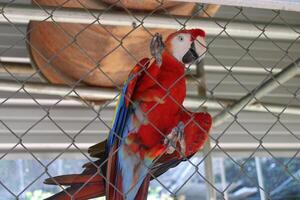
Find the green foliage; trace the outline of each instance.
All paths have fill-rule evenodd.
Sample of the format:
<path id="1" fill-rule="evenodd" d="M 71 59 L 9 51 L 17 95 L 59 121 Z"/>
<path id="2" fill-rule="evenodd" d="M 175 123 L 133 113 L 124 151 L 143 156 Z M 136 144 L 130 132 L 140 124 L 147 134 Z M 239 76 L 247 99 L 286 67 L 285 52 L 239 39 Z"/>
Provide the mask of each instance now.
<path id="1" fill-rule="evenodd" d="M 292 173 L 295 177 L 295 173 L 300 169 L 300 159 L 296 158 L 289 160 L 292 158 L 281 158 L 261 157 L 261 163 L 262 169 L 265 189 L 269 194 L 280 187 L 281 189 L 276 194 L 272 194 L 272 199 L 277 200 L 296 200 L 300 199 L 300 183 L 290 176 Z M 226 181 L 229 183 L 237 183 L 244 187 L 257 187 L 258 184 L 256 176 L 257 176 L 256 168 L 254 159 L 250 159 L 245 163 L 246 159 L 237 159 L 236 161 L 241 164 L 244 164 L 242 168 L 230 159 L 225 159 L 224 163 L 226 172 Z M 260 194 L 256 193 L 256 197 Z M 243 172 L 240 171 L 243 169 Z"/>
<path id="2" fill-rule="evenodd" d="M 257 177 L 255 163 L 254 159 L 253 158 L 248 160 L 246 159 L 236 159 L 236 162 L 240 163 L 239 164 L 239 165 L 235 163 L 230 159 L 226 159 L 224 163 L 225 165 L 226 174 L 226 178 L 227 182 L 231 183 L 238 182 L 242 185 L 246 187 L 256 187 L 257 185 Z M 243 165 L 243 168 L 239 167 Z"/>
<path id="3" fill-rule="evenodd" d="M 53 195 L 53 194 L 49 192 L 45 192 L 42 190 L 36 190 L 32 192 L 27 192 L 25 195 L 25 199 L 28 200 L 39 200 L 44 199 L 52 195 Z"/>
<path id="4" fill-rule="evenodd" d="M 175 199 L 166 194 L 162 193 L 163 188 L 161 187 L 150 187 L 148 191 L 148 196 L 147 200 L 173 200 Z"/>

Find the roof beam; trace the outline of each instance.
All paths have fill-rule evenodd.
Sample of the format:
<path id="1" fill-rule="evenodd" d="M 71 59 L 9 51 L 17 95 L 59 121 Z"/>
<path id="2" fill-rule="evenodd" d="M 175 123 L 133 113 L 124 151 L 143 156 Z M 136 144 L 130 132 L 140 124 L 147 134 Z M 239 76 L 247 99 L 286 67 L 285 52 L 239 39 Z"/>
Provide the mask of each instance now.
<path id="1" fill-rule="evenodd" d="M 214 4 L 230 6 L 248 7 L 255 8 L 270 9 L 292 11 L 296 11 L 300 12 L 300 1 L 290 0 L 249 0 L 251 1 L 243 0 L 170 0 L 172 1 L 189 2 L 193 2 L 210 4 Z"/>
<path id="2" fill-rule="evenodd" d="M 207 35 L 216 35 L 246 38 L 255 38 L 259 37 L 266 40 L 266 36 L 271 39 L 290 40 L 295 40 L 299 38 L 300 27 L 293 26 L 294 30 L 287 28 L 283 25 L 271 24 L 266 27 L 264 23 L 256 23 L 256 26 L 250 23 L 239 21 L 232 21 L 229 25 L 227 20 L 218 19 L 217 21 L 205 18 L 196 18 L 160 15 L 151 15 L 143 13 L 131 13 L 131 16 L 127 13 L 114 11 L 104 12 L 106 10 L 90 10 L 87 13 L 85 9 L 65 8 L 59 8 L 46 6 L 40 7 L 32 5 L 22 5 L 14 4 L 8 5 L 0 2 L 0 23 L 10 23 L 27 24 L 30 20 L 39 21 L 50 21 L 70 23 L 93 24 L 124 26 L 141 26 L 148 28 L 180 29 L 184 27 L 187 28 L 202 28 L 206 31 Z M 260 34 L 264 32 L 265 36 Z"/>
<path id="3" fill-rule="evenodd" d="M 223 123 L 227 120 L 231 118 L 235 118 L 237 114 L 241 111 L 248 105 L 250 105 L 256 102 L 270 92 L 286 82 L 295 76 L 300 74 L 300 58 L 298 58 L 298 59 L 283 69 L 278 73 L 273 76 L 272 76 L 260 85 L 258 87 L 251 91 L 233 104 L 229 106 L 221 112 L 215 116 L 213 122 L 214 122 L 214 126 L 217 126 Z"/>

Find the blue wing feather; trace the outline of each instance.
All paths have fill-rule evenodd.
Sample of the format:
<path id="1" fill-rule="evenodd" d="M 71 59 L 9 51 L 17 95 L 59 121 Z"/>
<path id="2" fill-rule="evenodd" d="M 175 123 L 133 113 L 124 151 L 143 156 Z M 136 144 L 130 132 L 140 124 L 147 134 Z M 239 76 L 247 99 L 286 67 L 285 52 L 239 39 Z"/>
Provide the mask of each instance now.
<path id="1" fill-rule="evenodd" d="M 108 153 L 115 147 L 119 148 L 122 143 L 123 143 L 122 139 L 126 138 L 129 132 L 133 130 L 132 122 L 130 117 L 134 111 L 133 106 L 129 103 L 127 97 L 130 103 L 132 93 L 138 78 L 137 76 L 141 75 L 140 71 L 143 67 L 147 67 L 149 63 L 149 59 L 143 59 L 140 63 L 136 65 L 137 68 L 130 74 L 128 79 L 124 85 L 119 99 L 117 108 L 115 113 L 115 117 L 113 125 L 108 137 L 107 141 L 106 152 Z M 124 156 L 122 148 L 120 148 L 117 155 L 119 155 L 110 159 L 116 159 L 116 166 L 113 166 L 118 168 L 117 173 L 112 177 L 111 183 L 115 184 L 118 183 L 118 178 L 120 178 L 120 174 L 122 176 L 123 190 L 126 195 L 126 200 L 133 200 L 143 180 L 147 173 L 147 167 L 141 165 L 140 171 L 138 174 L 141 179 L 136 185 L 135 187 L 131 188 L 131 184 L 134 176 L 135 170 L 134 165 L 141 162 L 136 157 Z M 117 191 L 115 195 L 119 195 Z M 111 189 L 114 190 L 114 188 Z"/>
<path id="2" fill-rule="evenodd" d="M 149 64 L 150 60 L 151 59 L 145 58 L 138 63 L 129 75 L 129 76 L 123 87 L 119 100 L 115 115 L 113 126 L 109 134 L 108 139 L 106 152 L 109 152 L 113 145 L 116 140 L 116 135 L 120 138 L 124 138 L 125 128 L 126 122 L 127 124 L 128 117 L 130 114 L 131 106 L 126 106 L 125 97 L 127 91 L 128 85 L 132 83 L 133 79 L 135 81 L 134 84 L 134 88 L 135 86 L 135 82 L 136 84 L 138 77 L 136 77 L 141 75 L 142 68 L 146 68 Z M 131 95 L 126 98 L 131 98 Z"/>
<path id="3" fill-rule="evenodd" d="M 125 85 L 123 87 L 121 95 L 119 98 L 119 100 L 117 108 L 115 115 L 115 117 L 112 129 L 110 131 L 107 142 L 107 151 L 108 153 L 116 139 L 117 135 L 119 136 L 117 137 L 124 138 L 122 137 L 123 135 L 124 126 L 125 124 L 127 119 L 126 114 L 127 116 L 128 109 L 125 104 L 125 96 L 128 84 L 128 80 Z"/>

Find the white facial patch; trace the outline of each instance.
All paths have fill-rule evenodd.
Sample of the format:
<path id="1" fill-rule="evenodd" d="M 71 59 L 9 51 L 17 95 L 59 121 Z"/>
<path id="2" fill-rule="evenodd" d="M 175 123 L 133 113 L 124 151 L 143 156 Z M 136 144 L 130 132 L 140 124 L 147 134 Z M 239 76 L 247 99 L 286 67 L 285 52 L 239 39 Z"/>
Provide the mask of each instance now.
<path id="1" fill-rule="evenodd" d="M 198 60 L 201 60 L 205 55 L 207 50 L 206 45 L 205 39 L 203 37 L 197 36 L 196 40 L 194 41 L 195 45 L 195 49 L 197 53 L 199 56 Z"/>
<path id="2" fill-rule="evenodd" d="M 191 35 L 186 33 L 182 33 L 173 38 L 171 43 L 172 45 L 173 55 L 177 60 L 182 61 L 183 56 L 186 54 L 191 46 Z"/>

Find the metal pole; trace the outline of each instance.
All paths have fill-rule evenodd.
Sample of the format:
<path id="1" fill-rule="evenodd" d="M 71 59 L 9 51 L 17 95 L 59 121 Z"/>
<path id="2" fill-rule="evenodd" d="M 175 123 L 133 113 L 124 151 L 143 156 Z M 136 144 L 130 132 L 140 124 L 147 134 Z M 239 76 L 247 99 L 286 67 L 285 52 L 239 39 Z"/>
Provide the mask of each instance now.
<path id="1" fill-rule="evenodd" d="M 33 152 L 59 152 L 67 150 L 65 149 L 71 144 L 67 143 L 61 143 L 57 142 L 53 143 L 47 142 L 42 142 L 38 143 L 26 143 L 26 147 L 32 151 Z M 4 153 L 11 149 L 15 144 L 16 143 L 0 143 L 0 153 Z M 95 144 L 95 142 L 85 143 L 78 142 L 76 145 L 78 147 L 82 150 L 86 152 L 87 152 L 88 148 L 93 145 Z M 20 145 L 19 145 L 15 147 L 13 152 L 16 153 L 26 152 L 26 150 Z M 78 149 L 72 145 L 67 151 L 70 152 L 70 151 L 77 152 L 78 154 Z"/>
<path id="2" fill-rule="evenodd" d="M 188 108 L 197 108 L 201 105 L 208 107 L 210 109 L 215 109 L 219 110 L 220 109 L 224 109 L 224 107 L 229 107 L 232 105 L 236 104 L 237 101 L 228 99 L 223 99 L 213 98 L 215 99 L 207 98 L 200 98 L 196 96 L 188 96 L 184 102 L 184 106 Z M 286 105 L 268 103 L 256 102 L 252 104 L 249 104 L 243 108 L 243 111 L 263 112 L 267 112 L 271 111 L 273 113 L 281 113 L 284 109 L 284 114 L 300 115 L 300 107 L 294 106 L 290 106 L 286 107 Z"/>
<path id="3" fill-rule="evenodd" d="M 216 192 L 212 185 L 215 185 L 213 170 L 212 156 L 211 153 L 211 142 L 209 137 L 203 149 L 203 154 L 205 157 L 204 163 L 205 173 L 205 177 L 208 181 L 204 182 L 206 183 L 207 193 L 207 199 L 212 200 L 216 200 Z M 198 82 L 198 100 L 200 96 L 201 97 L 205 99 L 206 97 L 206 87 L 205 78 L 204 63 L 203 61 L 197 64 L 196 65 L 196 75 Z M 199 111 L 199 107 L 204 108 L 205 111 L 208 108 L 201 106 L 201 103 L 198 107 L 197 111 Z"/>
<path id="4" fill-rule="evenodd" d="M 296 75 L 300 73 L 300 69 L 299 65 L 300 61 L 300 57 L 296 61 L 285 68 L 282 71 L 271 77 L 256 89 L 253 90 L 243 97 L 238 101 L 232 105 L 225 109 L 220 113 L 215 116 L 213 122 L 214 122 L 214 126 L 217 126 L 221 124 L 230 118 L 231 116 L 236 114 L 242 110 L 246 105 L 251 104 L 257 100 L 261 98 L 284 83 L 292 78 Z"/>
<path id="5" fill-rule="evenodd" d="M 222 150 L 218 149 L 214 149 L 212 153 L 213 156 L 224 156 L 224 150 L 234 156 L 237 155 L 241 156 L 242 155 L 249 155 L 249 152 L 253 152 L 253 150 L 258 146 L 255 143 L 251 144 L 247 143 L 246 147 L 244 144 L 222 143 Z M 45 142 L 38 142 L 26 143 L 26 147 L 34 152 L 60 152 L 64 150 L 68 147 L 69 143 L 64 143 L 63 141 L 51 142 L 43 141 Z M 273 152 L 275 156 L 282 157 L 287 157 L 293 153 L 299 150 L 299 144 L 294 143 L 286 143 L 272 144 L 268 143 L 264 145 L 269 151 Z M 5 142 L 2 138 L 0 145 L 0 153 L 4 153 L 13 147 L 16 143 L 11 143 Z M 96 143 L 93 141 L 86 142 L 78 142 L 77 145 L 79 148 L 85 151 L 91 146 Z M 256 155 L 263 156 L 267 156 L 269 155 L 265 150 L 259 149 L 256 153 Z M 26 150 L 20 145 L 14 148 L 15 153 L 25 152 Z M 99 132 L 100 137 L 99 141 L 106 138 L 106 132 Z M 76 152 L 76 147 L 72 146 L 66 151 L 72 151 Z M 300 156 L 298 154 L 297 158 Z M 231 147 L 234 146 L 234 148 Z"/>
<path id="6" fill-rule="evenodd" d="M 13 63 L 1 62 L 0 60 L 0 73 L 7 73 L 7 70 L 10 73 L 14 74 L 23 75 L 31 75 L 36 72 L 36 70 L 32 68 L 30 64 Z"/>
<path id="7" fill-rule="evenodd" d="M 11 57 L 0 55 L 0 62 L 9 63 L 15 63 L 26 64 L 30 64 L 31 62 L 29 57 Z M 1 14 L 0 17 L 1 19 Z"/>
<path id="8" fill-rule="evenodd" d="M 22 87 L 28 92 L 32 94 L 50 95 L 59 96 L 64 96 L 68 94 L 67 98 L 68 97 L 78 97 L 76 93 L 68 86 L 56 85 L 51 85 L 44 83 L 26 83 L 23 85 L 10 81 L 6 81 L 0 80 L 0 91 L 13 92 L 17 91 L 21 93 L 25 92 Z M 184 102 L 184 106 L 187 108 L 196 109 L 200 106 L 204 106 L 210 109 L 218 110 L 228 106 L 236 104 L 236 101 L 232 100 L 224 99 L 212 99 L 204 97 L 194 96 L 187 96 Z M 111 100 L 116 97 L 120 93 L 114 89 L 93 87 L 81 86 L 77 86 L 74 90 L 79 94 L 81 98 L 85 99 L 96 100 Z M 249 104 L 242 110 L 246 111 L 267 112 L 269 110 L 274 113 L 281 113 L 284 109 L 284 114 L 300 115 L 300 107 L 292 106 L 287 107 L 279 104 L 261 103 L 257 102 L 253 104 Z M 28 106 L 37 104 L 31 99 L 12 99 L 0 98 L 0 102 L 5 101 L 5 105 L 28 105 Z M 70 106 L 84 106 L 84 104 L 74 100 L 69 99 L 67 100 L 65 99 L 59 103 L 59 105 Z M 39 103 L 46 106 L 48 105 L 50 106 L 56 103 L 60 99 L 38 99 Z M 115 102 L 113 102 L 107 106 L 115 106 Z M 265 107 L 269 108 L 266 111 Z"/>
<path id="9" fill-rule="evenodd" d="M 62 8 L 58 9 L 55 7 L 43 6 L 43 9 L 33 5 L 23 5 L 13 4 L 6 7 L 6 3 L 0 3 L 0 8 L 2 8 L 0 18 L 0 22 L 4 23 L 8 23 L 7 17 L 11 23 L 23 23 L 27 24 L 30 20 L 39 21 L 50 21 L 72 23 L 92 24 L 93 23 L 97 24 L 97 20 L 103 25 L 130 26 L 142 24 L 143 27 L 150 28 L 179 29 L 183 27 L 183 25 L 187 28 L 196 28 L 203 27 L 208 35 L 216 35 L 222 33 L 223 37 L 228 35 L 223 32 L 225 29 L 222 25 L 228 22 L 220 19 L 218 19 L 218 25 L 216 22 L 206 18 L 192 19 L 188 17 L 180 17 L 176 16 L 176 20 L 168 16 L 162 15 L 150 15 L 139 13 L 134 13 L 134 17 L 124 12 L 111 11 L 109 12 L 102 12 L 105 10 L 90 10 L 90 13 L 83 9 L 69 8 Z M 262 30 L 260 30 L 248 23 L 243 22 L 233 21 L 230 26 L 226 27 L 226 32 L 232 37 L 255 38 L 261 34 Z M 300 31 L 300 27 L 293 26 L 294 30 L 285 28 L 285 26 L 272 24 L 267 27 L 264 31 L 268 38 L 286 40 L 296 40 L 299 35 L 296 30 Z M 257 23 L 257 27 L 263 27 L 264 24 Z M 93 16 L 99 16 L 97 18 Z"/>
<path id="10" fill-rule="evenodd" d="M 262 169 L 260 161 L 260 158 L 259 157 L 255 157 L 255 164 L 257 173 L 258 181 L 259 186 L 261 187 L 259 191 L 260 191 L 260 199 L 262 200 L 266 200 L 266 195 L 264 190 L 265 190 L 264 180 L 263 175 Z"/>
<path id="11" fill-rule="evenodd" d="M 72 97 L 78 97 L 78 95 L 83 98 L 97 100 L 113 99 L 119 94 L 118 91 L 112 89 L 92 87 L 80 86 L 73 88 L 67 87 L 69 86 L 55 85 L 51 85 L 43 83 L 29 83 L 21 84 L 21 85 L 15 82 L 9 81 L 0 81 L 0 91 L 15 92 L 19 92 L 24 93 L 25 91 L 32 94 L 54 95 Z"/>
<path id="12" fill-rule="evenodd" d="M 257 8 L 282 10 L 293 11 L 300 11 L 300 2 L 296 0 L 253 0 L 249 1 L 245 0 L 173 0 L 171 1 L 189 2 L 193 2 L 204 3 L 213 4 L 226 5 L 233 6 L 246 7 Z"/>
<path id="13" fill-rule="evenodd" d="M 23 191 L 26 186 L 25 183 L 25 178 L 24 173 L 25 169 L 23 164 L 24 160 L 22 159 L 18 159 L 17 161 L 17 165 L 19 173 L 19 191 Z M 20 194 L 18 195 L 20 195 L 19 198 L 24 198 L 25 194 L 24 196 L 24 193 Z"/>
<path id="14" fill-rule="evenodd" d="M 224 192 L 224 199 L 227 200 L 228 200 L 228 193 L 227 189 L 226 191 L 224 191 L 227 185 L 225 184 L 227 184 L 226 181 L 226 173 L 224 163 L 224 159 L 222 156 L 220 159 L 220 167 L 221 181 L 222 189 Z"/>
<path id="15" fill-rule="evenodd" d="M 215 183 L 213 171 L 212 156 L 210 151 L 211 149 L 211 142 L 209 137 L 208 140 L 206 142 L 204 147 L 203 148 L 203 155 L 206 156 L 204 163 L 205 173 L 205 178 L 209 181 L 205 181 L 207 192 L 207 199 L 210 200 L 216 200 L 216 190 L 211 186 L 216 184 Z"/>
<path id="16" fill-rule="evenodd" d="M 269 73 L 273 73 L 274 74 L 280 72 L 280 69 L 268 69 L 259 68 L 255 67 L 237 66 L 235 66 L 232 70 L 230 66 L 210 65 L 205 65 L 204 68 L 206 73 L 225 73 L 229 71 L 227 70 L 230 70 L 234 73 L 245 74 L 250 75 L 248 74 L 255 75 L 265 75 Z M 4 65 L 6 69 L 12 73 L 23 74 L 31 74 L 35 72 L 34 68 L 30 65 L 30 61 L 27 61 L 23 59 L 19 59 L 18 57 L 8 57 L 6 58 L 0 57 L 0 73 L 5 72 L 7 71 L 3 67 Z M 190 69 L 192 74 L 196 74 L 196 66 L 191 64 Z M 192 79 L 187 81 L 192 82 Z"/>
<path id="17" fill-rule="evenodd" d="M 276 68 L 271 70 L 270 68 L 264 68 L 241 66 L 234 66 L 232 69 L 232 66 L 223 66 L 225 67 L 218 65 L 205 65 L 204 67 L 206 72 L 217 73 L 228 73 L 228 70 L 231 70 L 232 73 L 235 73 L 251 75 L 265 75 L 271 73 L 275 74 L 281 71 L 281 69 Z M 193 71 L 195 70 L 193 64 L 190 69 Z"/>

